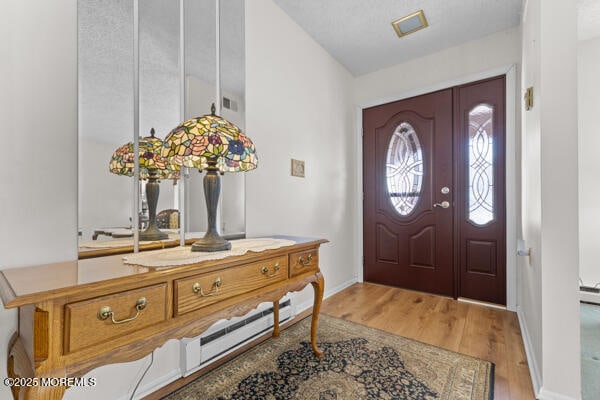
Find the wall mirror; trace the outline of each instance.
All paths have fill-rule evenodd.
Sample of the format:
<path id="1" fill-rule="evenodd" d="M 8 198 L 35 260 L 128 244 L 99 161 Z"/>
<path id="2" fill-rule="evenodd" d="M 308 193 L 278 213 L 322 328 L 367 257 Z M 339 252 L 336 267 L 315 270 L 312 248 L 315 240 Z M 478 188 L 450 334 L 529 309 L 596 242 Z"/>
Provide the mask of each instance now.
<path id="1" fill-rule="evenodd" d="M 136 101 L 135 73 L 139 78 L 138 117 L 139 137 L 146 137 L 154 127 L 156 137 L 164 139 L 168 132 L 185 119 L 209 113 L 211 104 L 221 105 L 220 115 L 244 129 L 245 125 L 244 83 L 244 0 L 137 0 L 78 0 L 79 138 L 79 201 L 78 218 L 80 258 L 132 251 L 135 247 L 133 229 L 136 218 L 142 229 L 147 222 L 147 207 L 143 180 L 133 183 L 135 178 L 110 173 L 108 166 L 112 155 L 118 147 L 134 140 Z M 202 183 L 202 174 L 195 170 L 183 170 L 179 180 L 161 180 L 157 211 L 178 210 L 177 218 L 160 218 L 160 227 L 169 233 L 169 238 L 161 242 L 138 242 L 141 250 L 182 244 L 178 227 L 182 226 L 184 240 L 201 237 L 206 227 L 206 211 Z M 218 215 L 221 234 L 229 238 L 243 237 L 245 233 L 245 174 L 226 174 L 222 179 L 221 201 Z M 138 70 L 133 56 L 136 45 L 139 56 Z M 134 36 L 134 18 L 137 18 L 138 33 Z"/>

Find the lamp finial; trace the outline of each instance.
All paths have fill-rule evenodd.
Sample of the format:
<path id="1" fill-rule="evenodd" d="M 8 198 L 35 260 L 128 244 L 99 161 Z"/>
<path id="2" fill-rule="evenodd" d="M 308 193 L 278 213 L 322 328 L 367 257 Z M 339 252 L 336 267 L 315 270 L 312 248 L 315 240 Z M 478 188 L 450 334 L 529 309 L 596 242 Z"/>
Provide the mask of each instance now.
<path id="1" fill-rule="evenodd" d="M 211 113 L 214 117 L 215 116 L 216 110 L 215 103 L 213 102 L 211 106 Z"/>
<path id="2" fill-rule="evenodd" d="M 154 138 L 155 136 L 155 129 L 153 128 L 151 128 L 150 133 L 151 137 Z"/>

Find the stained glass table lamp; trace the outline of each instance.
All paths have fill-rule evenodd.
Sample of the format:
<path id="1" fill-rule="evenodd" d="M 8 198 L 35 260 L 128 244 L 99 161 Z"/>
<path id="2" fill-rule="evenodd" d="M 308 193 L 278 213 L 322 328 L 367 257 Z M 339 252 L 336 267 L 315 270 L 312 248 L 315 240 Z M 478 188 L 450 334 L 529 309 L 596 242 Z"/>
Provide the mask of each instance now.
<path id="1" fill-rule="evenodd" d="M 219 173 L 232 172 L 245 172 L 256 168 L 258 162 L 254 145 L 250 139 L 235 125 L 215 114 L 215 108 L 213 103 L 210 115 L 190 119 L 180 124 L 168 134 L 164 141 L 164 147 L 161 155 L 177 166 L 182 166 L 206 171 L 203 182 L 208 218 L 208 228 L 204 237 L 192 244 L 192 251 L 210 252 L 227 250 L 231 249 L 231 243 L 220 236 L 217 226 L 216 215 L 221 186 Z"/>
<path id="2" fill-rule="evenodd" d="M 140 233 L 139 239 L 143 241 L 163 240 L 168 238 L 167 234 L 159 230 L 156 223 L 156 212 L 160 190 L 159 179 L 179 179 L 179 167 L 168 162 L 161 155 L 163 145 L 163 141 L 155 136 L 155 132 L 152 127 L 149 137 L 139 138 L 139 178 L 147 181 L 145 188 L 146 197 L 148 205 L 149 220 L 148 227 Z M 117 149 L 112 156 L 109 165 L 110 172 L 118 175 L 133 176 L 134 172 L 134 154 L 133 143 L 129 142 Z"/>

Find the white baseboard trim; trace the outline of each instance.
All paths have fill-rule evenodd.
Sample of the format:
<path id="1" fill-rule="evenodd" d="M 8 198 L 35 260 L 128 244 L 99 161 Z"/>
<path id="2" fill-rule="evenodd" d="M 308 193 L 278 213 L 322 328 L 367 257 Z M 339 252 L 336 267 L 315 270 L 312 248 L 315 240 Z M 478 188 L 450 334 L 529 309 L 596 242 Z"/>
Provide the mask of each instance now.
<path id="1" fill-rule="evenodd" d="M 517 305 L 517 314 L 522 336 L 527 359 L 534 392 L 537 399 L 542 399 L 541 395 L 542 385 L 541 373 L 534 356 L 534 353 L 530 335 L 528 331 L 527 326 L 525 322 L 523 312 L 521 307 Z"/>
<path id="2" fill-rule="evenodd" d="M 342 283 L 330 289 L 325 290 L 323 298 L 325 299 L 337 293 L 358 282 L 356 277 L 352 279 Z M 312 307 L 314 302 L 310 300 L 304 302 L 300 304 L 295 305 L 295 313 L 296 315 Z"/>
<path id="3" fill-rule="evenodd" d="M 542 387 L 537 398 L 540 400 L 578 400 L 578 399 L 549 391 L 545 389 Z"/>

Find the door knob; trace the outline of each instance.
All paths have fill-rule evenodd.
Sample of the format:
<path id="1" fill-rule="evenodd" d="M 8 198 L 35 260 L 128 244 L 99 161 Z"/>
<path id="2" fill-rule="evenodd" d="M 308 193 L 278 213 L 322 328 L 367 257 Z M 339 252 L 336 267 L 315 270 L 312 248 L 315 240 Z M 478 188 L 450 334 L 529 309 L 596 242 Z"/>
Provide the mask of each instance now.
<path id="1" fill-rule="evenodd" d="M 450 203 L 448 201 L 444 201 L 440 203 L 435 203 L 434 202 L 433 207 L 441 207 L 445 209 L 450 207 Z"/>

